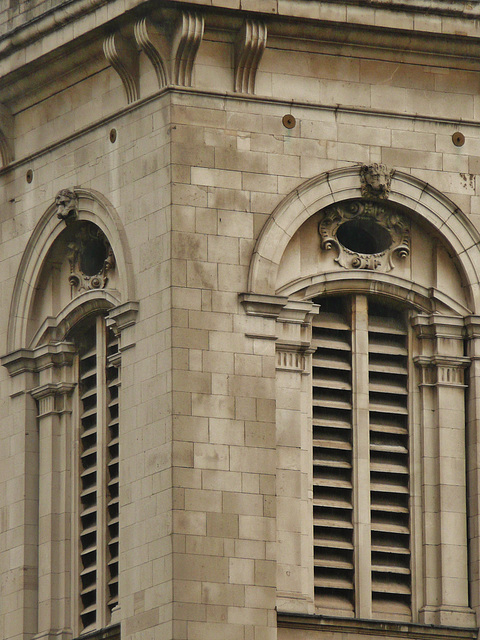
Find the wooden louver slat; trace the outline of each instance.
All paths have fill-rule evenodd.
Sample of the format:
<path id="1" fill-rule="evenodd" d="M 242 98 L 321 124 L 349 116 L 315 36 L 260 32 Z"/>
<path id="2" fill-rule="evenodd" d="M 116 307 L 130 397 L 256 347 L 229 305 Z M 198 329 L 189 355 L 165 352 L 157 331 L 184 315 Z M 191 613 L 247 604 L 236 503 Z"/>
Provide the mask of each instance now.
<path id="1" fill-rule="evenodd" d="M 312 359 L 313 401 L 313 473 L 314 559 L 314 585 L 316 605 L 347 615 L 354 615 L 354 559 L 352 509 L 352 413 L 351 346 L 350 325 L 342 310 L 333 303 L 314 320 L 312 344 L 316 349 Z"/>

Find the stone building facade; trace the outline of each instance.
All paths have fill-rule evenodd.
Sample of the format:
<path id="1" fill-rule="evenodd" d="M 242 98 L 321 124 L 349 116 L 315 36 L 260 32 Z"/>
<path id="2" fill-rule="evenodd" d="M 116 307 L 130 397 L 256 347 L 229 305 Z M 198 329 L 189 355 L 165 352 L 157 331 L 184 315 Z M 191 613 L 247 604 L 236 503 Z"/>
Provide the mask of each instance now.
<path id="1" fill-rule="evenodd" d="M 480 607 L 480 6 L 457 0 L 4 0 L 0 6 L 0 417 L 0 638 L 7 640 L 161 640 L 336 640 L 477 638 Z"/>

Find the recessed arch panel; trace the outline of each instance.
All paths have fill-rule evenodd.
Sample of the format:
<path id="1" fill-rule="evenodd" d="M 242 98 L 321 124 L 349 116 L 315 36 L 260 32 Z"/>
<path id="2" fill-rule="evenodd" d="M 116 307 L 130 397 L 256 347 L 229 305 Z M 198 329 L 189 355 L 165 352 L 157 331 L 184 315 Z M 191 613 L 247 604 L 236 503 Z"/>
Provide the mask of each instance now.
<path id="1" fill-rule="evenodd" d="M 360 165 L 332 171 L 313 178 L 299 186 L 280 203 L 264 226 L 256 244 L 250 265 L 248 287 L 249 293 L 273 295 L 277 294 L 277 276 L 282 259 L 288 244 L 303 224 L 328 205 L 361 197 Z M 400 171 L 394 171 L 388 202 L 406 208 L 413 221 L 433 228 L 453 258 L 462 280 L 470 313 L 478 313 L 480 306 L 480 252 L 478 246 L 480 235 L 468 218 L 451 200 L 425 182 Z M 375 280 L 379 280 L 379 274 L 375 272 L 371 275 Z"/>
<path id="2" fill-rule="evenodd" d="M 65 222 L 56 216 L 56 206 L 54 202 L 42 216 L 34 230 L 23 254 L 16 278 L 10 311 L 7 339 L 8 352 L 32 346 L 37 346 L 42 334 L 49 330 L 47 325 L 59 324 L 60 319 L 49 318 L 36 332 L 35 336 L 29 338 L 29 322 L 40 276 L 47 257 L 55 242 L 65 230 Z M 76 187 L 73 189 L 78 199 L 78 220 L 90 222 L 98 227 L 108 240 L 114 254 L 119 277 L 117 291 L 109 293 L 103 289 L 91 294 L 88 299 L 105 299 L 105 304 L 110 307 L 129 301 L 135 300 L 134 281 L 131 257 L 125 232 L 118 214 L 111 203 L 101 194 L 95 191 Z M 71 310 L 78 307 L 85 299 L 81 295 L 72 302 Z M 69 316 L 66 309 L 61 315 Z"/>

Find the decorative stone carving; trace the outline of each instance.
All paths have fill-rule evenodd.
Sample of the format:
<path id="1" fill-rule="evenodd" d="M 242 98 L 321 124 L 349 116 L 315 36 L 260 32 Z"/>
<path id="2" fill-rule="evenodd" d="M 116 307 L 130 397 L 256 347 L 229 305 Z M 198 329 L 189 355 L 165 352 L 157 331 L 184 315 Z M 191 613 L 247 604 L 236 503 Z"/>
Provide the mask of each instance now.
<path id="1" fill-rule="evenodd" d="M 168 73 L 167 69 L 168 51 L 165 36 L 160 32 L 155 24 L 146 17 L 142 17 L 135 25 L 134 30 L 135 39 L 138 45 L 145 53 L 154 67 L 157 77 L 159 89 L 165 87 L 168 83 Z"/>
<path id="2" fill-rule="evenodd" d="M 65 221 L 66 223 L 75 220 L 78 216 L 78 198 L 74 191 L 67 189 L 62 189 L 57 194 L 55 198 L 56 210 L 56 214 L 58 218 Z"/>
<path id="3" fill-rule="evenodd" d="M 7 107 L 0 103 L 0 149 L 1 167 L 4 167 L 13 161 L 13 145 L 12 141 L 13 137 L 13 116 Z"/>
<path id="4" fill-rule="evenodd" d="M 107 239 L 100 229 L 90 223 L 82 223 L 79 227 L 74 240 L 68 243 L 68 258 L 70 265 L 69 284 L 78 291 L 105 288 L 108 282 L 109 273 L 115 266 L 115 260 L 113 252 Z"/>
<path id="5" fill-rule="evenodd" d="M 276 351 L 276 369 L 279 370 L 300 372 L 304 372 L 306 368 L 306 357 L 304 352 L 292 349 L 289 350 L 285 349 L 280 349 Z"/>
<path id="6" fill-rule="evenodd" d="M 374 163 L 370 165 L 363 165 L 360 170 L 361 188 L 361 193 L 364 198 L 373 198 L 386 199 L 389 197 L 391 185 L 391 180 L 394 173 L 394 169 L 390 169 L 383 164 Z"/>
<path id="7" fill-rule="evenodd" d="M 204 16 L 195 12 L 183 11 L 177 23 L 173 38 L 172 49 L 172 53 L 174 61 L 173 68 L 172 80 L 174 84 L 182 86 L 191 86 L 193 66 L 204 32 Z"/>
<path id="8" fill-rule="evenodd" d="M 319 231 L 321 238 L 321 249 L 328 251 L 335 248 L 338 254 L 335 260 L 341 266 L 345 268 L 375 270 L 387 272 L 394 268 L 394 257 L 404 259 L 410 254 L 410 228 L 408 220 L 389 206 L 378 202 L 365 202 L 357 200 L 333 205 L 326 208 L 324 215 L 319 225 Z"/>
<path id="9" fill-rule="evenodd" d="M 253 20 L 247 19 L 244 24 L 238 35 L 235 46 L 235 64 L 234 87 L 235 92 L 248 93 L 253 94 L 255 89 L 255 80 L 256 74 L 267 40 L 267 26 L 262 22 L 258 22 Z"/>
<path id="10" fill-rule="evenodd" d="M 130 38 L 126 38 L 117 32 L 109 35 L 105 39 L 103 45 L 104 53 L 107 60 L 119 75 L 123 84 L 128 102 L 129 104 L 139 99 L 139 59 L 138 50 Z"/>

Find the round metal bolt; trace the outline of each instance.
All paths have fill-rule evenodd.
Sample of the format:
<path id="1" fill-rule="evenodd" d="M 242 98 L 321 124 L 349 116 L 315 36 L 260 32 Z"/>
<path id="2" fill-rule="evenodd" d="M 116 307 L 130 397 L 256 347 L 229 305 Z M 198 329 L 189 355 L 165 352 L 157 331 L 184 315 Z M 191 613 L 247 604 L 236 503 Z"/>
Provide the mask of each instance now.
<path id="1" fill-rule="evenodd" d="M 464 145 L 465 141 L 465 136 L 460 132 L 455 132 L 452 136 L 452 140 L 454 145 L 458 147 L 460 147 Z"/>
<path id="2" fill-rule="evenodd" d="M 26 180 L 28 184 L 32 183 L 33 179 L 33 170 L 29 169 L 26 174 Z"/>
<path id="3" fill-rule="evenodd" d="M 294 116 L 291 114 L 287 114 L 283 116 L 282 121 L 283 125 L 288 129 L 290 129 L 294 128 L 296 124 L 296 120 Z"/>
<path id="4" fill-rule="evenodd" d="M 110 131 L 109 136 L 110 142 L 113 143 L 116 141 L 117 137 L 117 130 L 114 128 L 113 127 Z"/>

